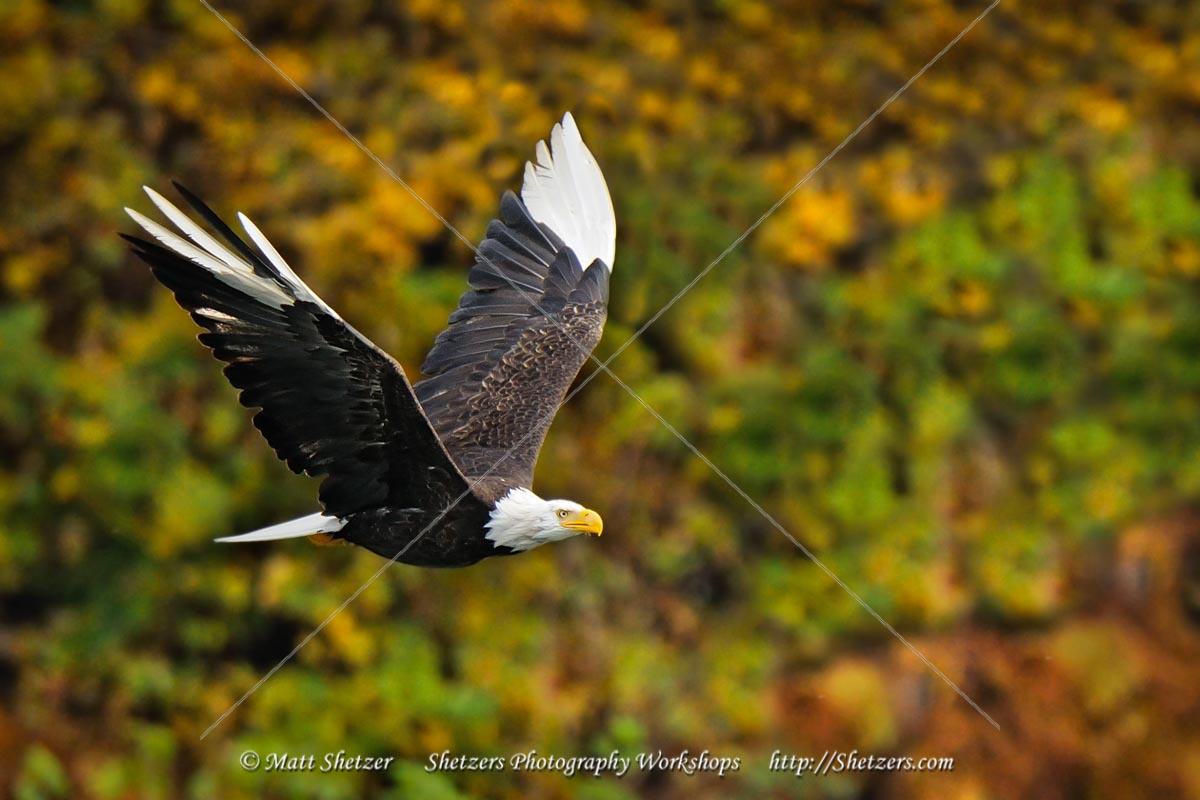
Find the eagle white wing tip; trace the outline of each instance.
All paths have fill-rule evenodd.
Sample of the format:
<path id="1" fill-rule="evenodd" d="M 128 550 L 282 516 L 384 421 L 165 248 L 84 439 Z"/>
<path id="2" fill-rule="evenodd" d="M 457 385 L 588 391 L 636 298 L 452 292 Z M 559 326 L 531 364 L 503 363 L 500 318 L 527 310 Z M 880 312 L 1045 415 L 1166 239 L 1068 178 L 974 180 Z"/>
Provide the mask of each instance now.
<path id="1" fill-rule="evenodd" d="M 273 307 L 280 308 L 293 304 L 296 298 L 314 303 L 331 316 L 341 320 L 340 315 L 309 288 L 291 268 L 259 228 L 243 212 L 236 213 L 247 234 L 286 285 L 286 289 L 274 280 L 260 276 L 242 256 L 231 251 L 157 191 L 148 186 L 142 186 L 153 203 L 187 238 L 183 238 L 131 208 L 125 208 L 126 213 L 162 244 L 212 273 L 225 283 Z"/>
<path id="2" fill-rule="evenodd" d="M 147 186 L 142 187 L 156 207 L 186 238 L 175 233 L 132 209 L 126 208 L 126 212 L 159 243 L 208 271 L 224 283 L 272 307 L 279 308 L 293 304 L 294 298 L 275 282 L 257 275 L 249 263 L 206 232 L 203 228 L 155 190 Z"/>
<path id="3" fill-rule="evenodd" d="M 521 195 L 534 219 L 552 229 L 575 254 L 584 269 L 598 258 L 611 270 L 615 256 L 615 216 L 610 195 L 603 175 L 594 157 L 583 141 L 573 117 L 568 111 L 561 122 L 554 125 L 549 138 L 550 146 L 540 140 L 535 149 L 535 161 L 527 164 Z"/>

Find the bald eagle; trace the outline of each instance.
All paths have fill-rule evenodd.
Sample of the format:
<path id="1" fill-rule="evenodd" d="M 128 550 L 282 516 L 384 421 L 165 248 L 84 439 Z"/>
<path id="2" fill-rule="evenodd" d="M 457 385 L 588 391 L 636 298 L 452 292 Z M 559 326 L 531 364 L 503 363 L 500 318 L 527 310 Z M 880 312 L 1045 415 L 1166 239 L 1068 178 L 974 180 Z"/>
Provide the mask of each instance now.
<path id="1" fill-rule="evenodd" d="M 506 191 L 468 275 L 468 287 L 421 367 L 426 379 L 412 385 L 399 364 L 344 320 L 299 278 L 268 239 L 244 214 L 237 214 L 253 248 L 192 193 L 175 184 L 185 202 L 219 239 L 154 190 L 145 188 L 152 202 L 179 233 L 129 208 L 125 210 L 154 240 L 122 235 L 203 331 L 198 338 L 220 360 L 244 407 L 259 409 L 252 421 L 293 472 L 325 477 L 319 487 L 320 512 L 220 541 L 241 542 L 308 537 L 319 543 L 349 542 L 409 564 L 427 567 L 465 567 L 489 556 L 509 555 L 580 534 L 601 535 L 600 515 L 570 500 L 544 500 L 531 490 L 535 464 L 553 414 L 602 333 L 607 311 L 609 280 L 615 253 L 615 214 L 604 178 L 569 112 L 536 147 L 535 161 L 526 165 L 520 197 Z"/>

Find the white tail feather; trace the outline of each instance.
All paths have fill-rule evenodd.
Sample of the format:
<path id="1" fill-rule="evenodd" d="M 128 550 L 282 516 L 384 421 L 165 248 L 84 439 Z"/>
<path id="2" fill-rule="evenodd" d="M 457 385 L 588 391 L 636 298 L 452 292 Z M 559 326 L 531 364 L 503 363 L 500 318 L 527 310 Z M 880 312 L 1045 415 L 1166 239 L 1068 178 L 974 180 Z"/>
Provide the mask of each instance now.
<path id="1" fill-rule="evenodd" d="M 596 160 L 583 142 L 573 117 L 567 112 L 561 124 L 556 124 L 551 132 L 549 149 L 543 141 L 539 141 L 535 149 L 536 163 L 527 163 L 522 188 L 522 198 L 534 219 L 552 229 L 575 254 L 584 268 L 599 258 L 611 271 L 615 256 L 615 215 L 606 183 Z"/>
<path id="2" fill-rule="evenodd" d="M 244 534 L 219 538 L 215 542 L 253 542 L 306 537 L 314 534 L 336 532 L 345 526 L 346 520 L 328 516 L 321 513 L 315 513 L 300 518 L 267 527 Z"/>

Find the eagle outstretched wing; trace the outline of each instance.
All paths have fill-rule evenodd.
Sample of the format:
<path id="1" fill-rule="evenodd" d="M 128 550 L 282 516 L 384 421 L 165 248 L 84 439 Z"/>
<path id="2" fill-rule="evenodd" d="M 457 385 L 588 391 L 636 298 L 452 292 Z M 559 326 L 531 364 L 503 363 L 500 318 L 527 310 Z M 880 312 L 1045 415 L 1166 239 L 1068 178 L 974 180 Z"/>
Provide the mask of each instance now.
<path id="1" fill-rule="evenodd" d="M 511 486 L 531 487 L 537 457 L 556 409 L 602 334 L 607 312 L 608 284 L 615 251 L 615 217 L 605 181 L 593 157 L 584 144 L 570 113 L 552 130 L 549 149 L 543 141 L 537 145 L 537 164 L 527 164 L 521 199 L 507 191 L 501 201 L 500 218 L 490 224 L 469 277 L 469 288 L 421 368 L 428 378 L 415 385 L 416 394 L 442 440 L 464 474 L 474 477 L 490 473 L 493 494 Z"/>
<path id="2" fill-rule="evenodd" d="M 449 504 L 469 487 L 426 418 L 402 369 L 394 360 L 348 324 L 301 281 L 248 217 L 239 215 L 245 229 L 261 252 L 252 249 L 195 196 L 176 184 L 191 207 L 228 243 L 226 247 L 154 190 L 146 189 L 154 204 L 187 236 L 187 240 L 131 209 L 126 210 L 156 241 L 124 237 L 204 331 L 199 338 L 226 366 L 225 375 L 240 391 L 240 403 L 259 410 L 253 421 L 280 458 L 295 472 L 324 477 L 319 492 L 326 513 L 339 518 L 386 504 L 397 507 L 427 507 L 432 503 Z"/>

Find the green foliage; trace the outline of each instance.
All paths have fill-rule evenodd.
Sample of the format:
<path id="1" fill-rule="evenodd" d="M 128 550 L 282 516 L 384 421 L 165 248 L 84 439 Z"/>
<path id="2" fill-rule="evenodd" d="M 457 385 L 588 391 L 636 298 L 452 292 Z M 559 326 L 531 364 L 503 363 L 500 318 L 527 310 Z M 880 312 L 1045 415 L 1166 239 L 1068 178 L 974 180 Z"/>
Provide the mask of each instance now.
<path id="1" fill-rule="evenodd" d="M 800 781 L 764 770 L 774 749 L 813 755 L 833 747 L 958 758 L 953 775 L 886 777 L 892 796 L 1037 796 L 1069 774 L 1064 796 L 1195 796 L 1196 634 L 1188 603 L 1200 486 L 1200 170 L 1196 12 L 1178 4 L 1003 3 L 613 361 L 620 377 L 865 601 L 1002 722 L 1003 741 L 857 603 L 618 385 L 601 374 L 560 415 L 540 462 L 538 490 L 581 500 L 604 513 L 607 534 L 456 572 L 390 568 L 202 742 L 199 735 L 381 566 L 369 553 L 297 542 L 227 549 L 209 539 L 312 511 L 316 486 L 278 464 L 178 308 L 114 235 L 132 229 L 120 208 L 148 206 L 138 187 L 181 179 L 224 212 L 247 211 L 321 295 L 414 374 L 462 289 L 471 252 L 193 0 L 0 4 L 0 144 L 6 157 L 0 199 L 0 671 L 11 683 L 0 706 L 0 782 L 14 797 L 529 797 L 852 796 L 880 782 L 862 773 Z M 609 329 L 597 355 L 609 357 L 978 13 L 960 3 L 605 3 L 270 1 L 228 7 L 239 27 L 469 239 L 477 239 L 549 126 L 570 108 L 608 177 L 620 226 Z M 582 754 L 686 749 L 744 756 L 738 776 L 566 778 L 550 773 L 426 773 L 429 752 Z M 395 755 L 390 771 L 328 774 L 244 772 L 236 759 L 249 751 Z"/>
<path id="2" fill-rule="evenodd" d="M 61 764 L 54 754 L 40 744 L 35 744 L 26 751 L 21 772 L 17 777 L 14 787 L 14 794 L 17 800 L 49 800 L 68 797 L 69 781 Z"/>

